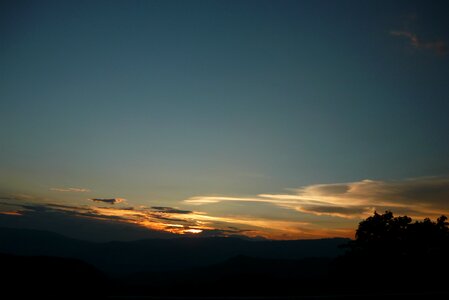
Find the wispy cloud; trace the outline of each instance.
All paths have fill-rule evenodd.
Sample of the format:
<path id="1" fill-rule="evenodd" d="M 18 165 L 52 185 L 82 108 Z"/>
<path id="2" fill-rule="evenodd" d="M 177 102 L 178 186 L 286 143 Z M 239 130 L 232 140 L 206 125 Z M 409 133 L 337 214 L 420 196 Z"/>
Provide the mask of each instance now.
<path id="1" fill-rule="evenodd" d="M 358 221 L 377 211 L 391 210 L 397 214 L 405 214 L 415 218 L 429 217 L 433 218 L 449 213 L 449 177 L 425 177 L 393 181 L 365 180 L 343 183 L 317 184 L 287 190 L 283 193 L 267 193 L 244 197 L 232 196 L 197 196 L 189 198 L 180 203 L 180 207 L 164 206 L 144 206 L 120 205 L 111 205 L 125 202 L 120 198 L 99 198 L 89 199 L 99 205 L 70 205 L 62 203 L 56 203 L 47 199 L 20 194 L 3 196 L 0 209 L 5 217 L 16 218 L 24 218 L 31 213 L 42 215 L 58 215 L 72 218 L 102 221 L 117 224 L 126 224 L 163 232 L 179 234 L 194 234 L 207 236 L 216 235 L 227 236 L 231 235 L 260 236 L 272 239 L 289 239 L 339 236 L 352 237 Z M 238 211 L 231 212 L 234 206 L 224 206 L 227 212 L 211 213 L 207 211 L 218 211 L 213 206 L 229 204 L 230 202 L 240 203 Z M 184 209 L 188 205 L 194 209 Z M 277 207 L 279 214 L 273 211 Z M 265 212 L 258 214 L 257 210 Z"/>
<path id="2" fill-rule="evenodd" d="M 238 197 L 218 196 L 195 196 L 183 201 L 189 204 L 198 205 L 217 203 L 227 201 L 248 202 L 272 202 L 271 200 L 263 199 L 255 197 L 250 198 L 248 197 Z"/>
<path id="3" fill-rule="evenodd" d="M 420 38 L 418 38 L 417 34 L 410 31 L 404 30 L 394 30 L 389 33 L 393 36 L 406 38 L 409 42 L 411 46 L 417 49 L 427 49 L 433 51 L 437 54 L 439 55 L 443 55 L 447 53 L 449 49 L 448 45 L 443 41 L 442 40 L 438 40 L 430 42 L 431 41 L 425 41 Z"/>
<path id="4" fill-rule="evenodd" d="M 84 188 L 75 188 L 72 187 L 68 188 L 50 188 L 51 191 L 62 192 L 68 192 L 81 193 L 90 192 L 90 189 Z"/>
<path id="5" fill-rule="evenodd" d="M 284 239 L 313 238 L 333 236 L 345 236 L 349 237 L 353 235 L 353 229 L 320 229 L 310 223 L 299 220 L 288 220 L 265 218 L 249 215 L 231 215 L 223 216 L 211 215 L 204 212 L 185 210 L 164 206 L 155 206 L 147 208 L 143 206 L 133 207 L 127 207 L 80 205 L 71 205 L 55 203 L 28 203 L 9 200 L 0 204 L 4 206 L 3 211 L 12 217 L 25 217 L 30 214 L 42 216 L 66 216 L 70 219 L 80 219 L 130 224 L 153 230 L 177 234 L 193 234 L 207 236 L 225 236 L 244 235 L 250 237 L 263 237 L 273 239 Z"/>
<path id="6" fill-rule="evenodd" d="M 421 44 L 417 37 L 414 33 L 406 31 L 390 31 L 390 34 L 394 36 L 404 37 L 408 39 L 413 46 L 419 48 Z"/>
<path id="7" fill-rule="evenodd" d="M 39 213 L 41 216 L 46 214 L 50 215 L 54 214 L 65 215 L 72 218 L 81 218 L 118 223 L 127 223 L 153 230 L 163 231 L 178 234 L 196 234 L 201 233 L 205 230 L 212 230 L 216 228 L 206 225 L 207 222 L 195 219 L 195 213 L 188 211 L 176 209 L 169 207 L 156 207 L 158 210 L 141 206 L 137 207 L 110 207 L 86 205 L 70 205 L 55 203 L 30 203 L 18 200 L 16 197 L 1 197 L 6 201 L 0 202 L 0 210 L 4 215 L 19 216 L 26 216 L 30 213 Z M 103 200 L 114 200 L 112 199 L 100 199 Z"/>
<path id="8" fill-rule="evenodd" d="M 115 204 L 126 202 L 126 199 L 122 198 L 92 198 L 88 200 L 90 200 L 96 202 L 100 202 L 110 204 L 112 205 Z"/>
<path id="9" fill-rule="evenodd" d="M 364 180 L 356 182 L 312 185 L 293 190 L 289 193 L 279 194 L 260 194 L 254 197 L 203 196 L 197 196 L 186 199 L 185 203 L 196 205 L 201 205 L 232 201 L 262 203 L 270 203 L 280 207 L 318 216 L 326 215 L 335 217 L 359 219 L 367 216 L 375 210 L 392 210 L 398 213 L 405 213 L 415 217 L 428 216 L 434 216 L 449 212 L 449 177 L 426 177 L 394 181 L 386 181 Z"/>
<path id="10" fill-rule="evenodd" d="M 7 215 L 16 216 L 20 216 L 23 214 L 19 211 L 0 211 L 0 214 Z"/>
<path id="11" fill-rule="evenodd" d="M 192 213 L 192 211 L 186 210 L 182 210 L 170 207 L 158 206 L 152 206 L 154 207 L 150 207 L 156 212 L 166 213 L 181 214 L 188 214 Z"/>

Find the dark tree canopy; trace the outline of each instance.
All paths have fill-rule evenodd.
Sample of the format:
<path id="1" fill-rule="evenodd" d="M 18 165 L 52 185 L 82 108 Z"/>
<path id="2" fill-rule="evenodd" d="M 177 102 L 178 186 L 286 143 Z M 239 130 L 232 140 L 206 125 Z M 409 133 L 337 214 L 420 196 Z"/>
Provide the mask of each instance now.
<path id="1" fill-rule="evenodd" d="M 355 240 L 346 245 L 348 250 L 345 255 L 336 260 L 334 274 L 342 282 L 352 282 L 355 289 L 365 291 L 373 289 L 373 282 L 379 291 L 399 292 L 412 291 L 447 291 L 447 273 L 449 269 L 449 224 L 446 217 L 442 216 L 435 221 L 427 218 L 421 221 L 413 221 L 410 217 L 404 216 L 395 217 L 392 212 L 388 211 L 383 214 L 375 213 L 360 223 L 356 233 Z"/>
<path id="2" fill-rule="evenodd" d="M 349 244 L 350 253 L 361 255 L 380 255 L 399 256 L 440 254 L 449 247 L 449 224 L 446 216 L 442 216 L 435 222 L 427 218 L 422 221 L 412 221 L 411 217 L 403 216 L 395 217 L 392 212 L 387 211 L 383 214 L 376 213 L 360 223 L 356 233 L 356 239 Z"/>

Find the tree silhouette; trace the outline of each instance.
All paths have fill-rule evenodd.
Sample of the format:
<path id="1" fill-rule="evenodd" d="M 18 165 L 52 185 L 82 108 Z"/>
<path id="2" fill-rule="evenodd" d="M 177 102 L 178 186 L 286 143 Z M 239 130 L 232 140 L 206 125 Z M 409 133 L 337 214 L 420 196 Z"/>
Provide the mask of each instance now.
<path id="1" fill-rule="evenodd" d="M 394 257 L 399 256 L 404 257 L 406 256 L 427 255 L 431 253 L 442 253 L 443 250 L 447 250 L 449 243 L 449 231 L 447 217 L 443 215 L 434 222 L 427 218 L 422 221 L 415 221 L 414 223 L 410 217 L 404 216 L 394 217 L 393 212 L 387 211 L 383 214 L 376 213 L 360 223 L 355 235 L 356 239 L 348 245 L 350 250 L 348 255 L 381 256 L 385 256 Z"/>
<path id="2" fill-rule="evenodd" d="M 445 274 L 449 268 L 449 224 L 446 216 L 439 217 L 435 222 L 427 218 L 421 221 L 414 221 L 408 216 L 395 217 L 392 212 L 387 211 L 383 214 L 377 213 L 360 222 L 354 240 L 346 245 L 347 251 L 345 255 L 336 261 L 336 271 L 341 280 L 353 282 L 355 287 L 362 290 L 371 290 L 373 283 L 385 291 L 408 291 L 412 290 L 429 291 L 447 290 L 447 274 Z"/>

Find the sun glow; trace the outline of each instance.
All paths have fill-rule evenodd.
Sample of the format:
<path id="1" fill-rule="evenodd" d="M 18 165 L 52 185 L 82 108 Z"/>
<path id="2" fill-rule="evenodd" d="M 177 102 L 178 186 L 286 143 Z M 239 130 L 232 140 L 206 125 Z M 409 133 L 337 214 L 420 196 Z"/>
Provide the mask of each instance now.
<path id="1" fill-rule="evenodd" d="M 116 222 L 132 224 L 148 229 L 180 235 L 199 235 L 204 234 L 208 236 L 230 236 L 241 235 L 251 237 L 262 237 L 270 239 L 284 239 L 315 238 L 331 236 L 353 236 L 353 231 L 343 228 L 330 230 L 326 227 L 295 219 L 279 219 L 263 217 L 258 217 L 246 214 L 213 215 L 203 211 L 193 211 L 171 207 L 155 206 L 132 206 L 128 203 L 124 204 L 120 203 L 112 205 L 108 203 L 96 205 L 69 205 L 54 203 L 46 203 L 36 208 L 42 210 L 41 206 L 47 211 L 57 212 L 74 216 L 108 222 Z M 17 216 L 21 215 L 34 208 L 27 204 L 25 211 L 9 209 L 0 213 Z M 232 201 L 236 201 L 234 197 Z"/>
<path id="2" fill-rule="evenodd" d="M 183 231 L 186 233 L 190 233 L 197 234 L 203 232 L 203 230 L 199 229 L 187 229 Z"/>

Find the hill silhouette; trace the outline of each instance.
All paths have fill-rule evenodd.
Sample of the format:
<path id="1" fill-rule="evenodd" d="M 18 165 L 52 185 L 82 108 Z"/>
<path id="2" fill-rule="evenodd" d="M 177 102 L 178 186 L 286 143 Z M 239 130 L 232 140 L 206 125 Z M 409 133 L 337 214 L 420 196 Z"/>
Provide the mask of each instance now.
<path id="1" fill-rule="evenodd" d="M 265 259 L 240 255 L 222 262 L 204 267 L 190 268 L 174 272 L 145 272 L 133 274 L 122 279 L 121 283 L 125 285 L 125 294 L 138 294 L 142 295 L 149 294 L 160 296 L 168 294 L 175 296 L 261 296 L 300 295 L 315 295 L 326 278 L 332 258 L 277 259 Z"/>
<path id="2" fill-rule="evenodd" d="M 448 297 L 447 272 L 449 265 L 449 226 L 444 215 L 435 222 L 428 219 L 413 222 L 408 216 L 396 217 L 390 212 L 383 214 L 376 213 L 359 224 L 355 240 L 335 239 L 285 241 L 258 241 L 233 238 L 198 238 L 154 239 L 123 242 L 93 243 L 69 238 L 49 232 L 22 229 L 0 228 L 0 257 L 0 262 L 3 266 L 2 281 L 11 286 L 28 287 L 20 293 L 30 292 L 34 295 L 48 295 L 50 290 L 55 293 L 76 289 L 73 295 L 114 296 L 122 298 L 148 296 L 166 299 L 185 297 L 256 297 L 265 298 L 300 297 L 297 299 L 312 299 L 319 296 L 328 299 L 428 299 L 444 299 Z"/>
<path id="3" fill-rule="evenodd" d="M 61 235 L 49 232 L 25 229 L 7 228 L 0 228 L 0 253 L 7 253 L 19 255 L 41 255 L 76 258 L 88 262 L 103 271 L 113 275 L 124 275 L 137 272 L 178 270 L 188 268 L 205 266 L 219 263 L 236 256 L 243 255 L 262 258 L 281 259 L 300 259 L 308 257 L 335 257 L 344 252 L 339 246 L 346 243 L 348 239 L 337 238 L 333 239 L 281 241 L 254 241 L 235 238 L 187 238 L 138 240 L 133 242 L 115 242 L 99 243 L 89 242 L 68 238 Z"/>

